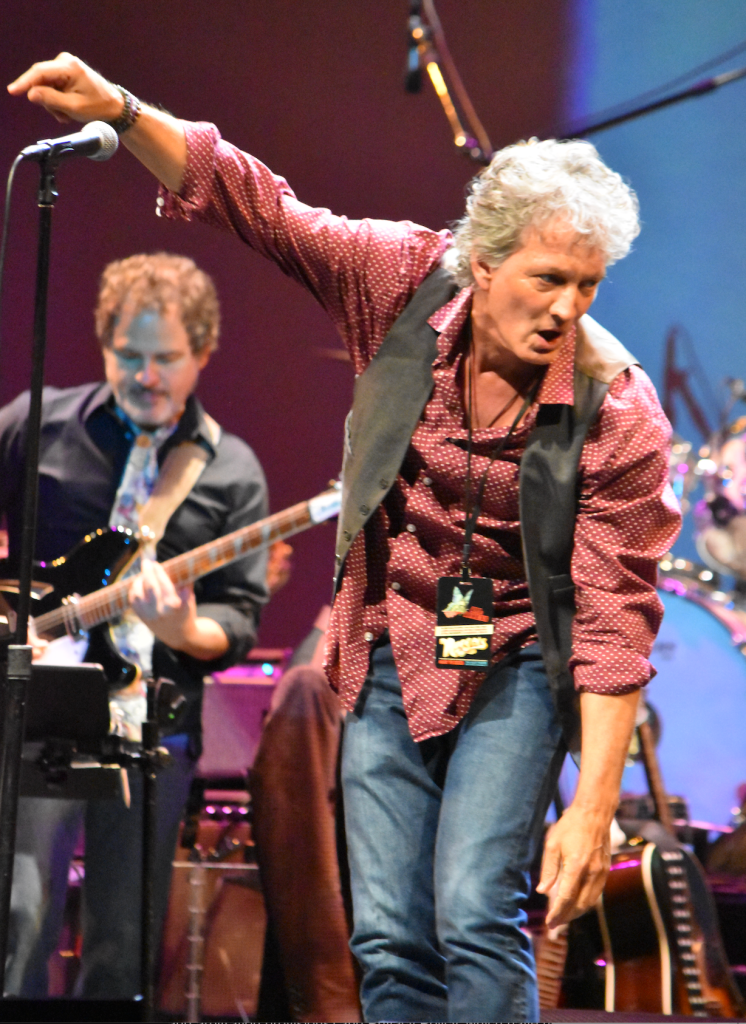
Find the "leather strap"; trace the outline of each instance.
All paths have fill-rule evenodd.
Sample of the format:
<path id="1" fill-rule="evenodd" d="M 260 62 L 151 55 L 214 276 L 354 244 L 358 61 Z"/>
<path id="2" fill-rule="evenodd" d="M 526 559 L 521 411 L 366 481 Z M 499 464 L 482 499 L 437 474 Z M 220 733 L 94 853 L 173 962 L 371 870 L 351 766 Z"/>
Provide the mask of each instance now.
<path id="1" fill-rule="evenodd" d="M 155 547 L 164 534 L 168 521 L 193 488 L 201 475 L 210 456 L 206 448 L 197 442 L 186 441 L 173 448 L 167 456 L 159 473 L 153 492 L 140 511 L 139 524 L 144 543 L 154 557 Z M 212 443 L 216 446 L 220 439 L 221 429 L 215 420 L 205 413 L 204 417 Z"/>

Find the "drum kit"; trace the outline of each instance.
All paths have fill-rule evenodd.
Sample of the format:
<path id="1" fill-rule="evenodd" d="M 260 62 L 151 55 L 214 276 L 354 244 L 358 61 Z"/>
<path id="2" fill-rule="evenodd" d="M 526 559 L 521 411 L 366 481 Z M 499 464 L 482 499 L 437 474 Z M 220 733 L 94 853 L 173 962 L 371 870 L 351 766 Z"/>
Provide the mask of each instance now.
<path id="1" fill-rule="evenodd" d="M 696 563 L 669 554 L 659 562 L 659 592 L 666 612 L 651 658 L 657 672 L 648 688 L 648 699 L 660 720 L 659 763 L 669 792 L 683 795 L 693 824 L 723 826 L 734 818 L 740 819 L 741 788 L 746 781 L 746 487 L 746 417 L 742 417 L 715 434 L 711 442 L 696 450 L 692 444 L 675 435 L 671 446 L 670 480 L 684 512 L 693 512 L 695 546 L 701 562 Z M 703 496 L 693 502 L 695 489 Z"/>
<path id="2" fill-rule="evenodd" d="M 744 973 L 743 912 L 746 901 L 746 733 L 746 417 L 712 435 L 700 449 L 675 435 L 670 454 L 670 482 L 684 512 L 692 512 L 697 563 L 670 553 L 658 563 L 658 591 L 665 611 L 651 659 L 656 671 L 646 690 L 622 781 L 623 790 L 617 812 L 610 874 L 597 905 L 562 932 L 539 928 L 536 935 L 539 996 L 542 1010 L 557 1006 L 746 1020 L 746 1004 L 736 982 Z M 561 806 L 577 785 L 577 767 L 567 758 L 558 787 Z"/>

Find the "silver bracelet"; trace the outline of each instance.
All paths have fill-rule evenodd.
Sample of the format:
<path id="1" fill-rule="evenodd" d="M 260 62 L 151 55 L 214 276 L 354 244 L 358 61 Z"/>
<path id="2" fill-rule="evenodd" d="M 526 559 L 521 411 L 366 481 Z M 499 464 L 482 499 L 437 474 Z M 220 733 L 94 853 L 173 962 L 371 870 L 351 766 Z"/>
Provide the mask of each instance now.
<path id="1" fill-rule="evenodd" d="M 121 114 L 116 120 L 106 122 L 120 135 L 133 126 L 140 114 L 141 110 L 141 104 L 138 98 L 128 91 L 119 85 L 114 86 L 121 94 L 124 100 L 124 106 Z"/>

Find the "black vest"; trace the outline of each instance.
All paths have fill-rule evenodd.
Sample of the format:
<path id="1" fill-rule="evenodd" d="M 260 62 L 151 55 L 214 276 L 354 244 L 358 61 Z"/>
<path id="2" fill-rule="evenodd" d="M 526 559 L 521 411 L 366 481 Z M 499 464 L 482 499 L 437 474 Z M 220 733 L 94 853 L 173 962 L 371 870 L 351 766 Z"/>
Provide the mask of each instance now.
<path id="1" fill-rule="evenodd" d="M 583 444 L 602 404 L 613 376 L 636 361 L 619 343 L 588 318 L 586 331 L 581 332 L 584 363 L 592 369 L 593 375 L 578 368 L 578 344 L 576 350 L 574 405 L 541 405 L 522 458 L 519 477 L 519 508 L 526 575 L 544 661 L 567 745 L 574 753 L 580 748 L 578 703 L 568 663 L 571 653 L 571 627 L 575 611 L 574 588 L 570 573 L 578 498 L 577 471 Z M 459 289 L 450 273 L 439 268 L 427 277 L 392 327 L 366 370 L 356 379 L 353 404 L 345 426 L 342 508 L 337 530 L 335 594 L 340 585 L 346 557 L 352 542 L 391 488 L 408 449 L 410 440 L 433 389 L 432 364 L 437 356 L 437 332 L 426 322 L 434 312 L 450 301 Z M 601 333 L 599 347 L 587 338 L 590 327 Z"/>

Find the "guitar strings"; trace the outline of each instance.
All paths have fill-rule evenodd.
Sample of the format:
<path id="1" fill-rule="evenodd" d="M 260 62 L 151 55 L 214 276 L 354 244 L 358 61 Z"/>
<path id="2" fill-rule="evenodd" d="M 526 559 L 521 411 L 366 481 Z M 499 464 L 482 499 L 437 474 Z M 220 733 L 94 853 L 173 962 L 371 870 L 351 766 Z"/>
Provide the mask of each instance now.
<path id="1" fill-rule="evenodd" d="M 201 576 L 243 556 L 252 550 L 302 530 L 307 526 L 313 525 L 306 501 L 277 514 L 271 526 L 266 521 L 260 529 L 254 523 L 161 563 L 176 587 L 186 586 Z M 40 633 L 48 632 L 64 625 L 67 631 L 75 631 L 77 627 L 91 628 L 123 613 L 128 607 L 127 595 L 131 579 L 117 581 L 98 591 L 80 598 L 77 602 L 70 602 L 35 618 L 35 624 Z"/>

